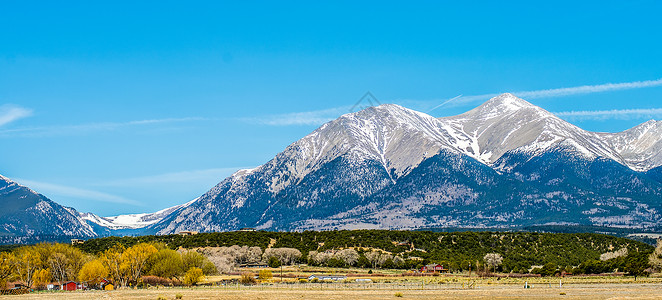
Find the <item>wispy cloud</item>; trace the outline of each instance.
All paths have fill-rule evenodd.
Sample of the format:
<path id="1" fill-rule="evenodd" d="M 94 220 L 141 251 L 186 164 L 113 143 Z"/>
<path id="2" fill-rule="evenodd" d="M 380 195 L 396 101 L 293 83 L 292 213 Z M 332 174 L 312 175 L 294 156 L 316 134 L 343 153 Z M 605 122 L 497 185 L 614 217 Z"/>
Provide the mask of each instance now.
<path id="1" fill-rule="evenodd" d="M 549 98 L 623 90 L 662 86 L 662 78 L 657 80 L 639 81 L 619 83 L 608 83 L 596 85 L 588 85 L 550 89 L 535 90 L 514 92 L 511 93 L 521 98 L 530 99 Z M 338 107 L 321 110 L 270 115 L 261 117 L 241 118 L 244 122 L 255 124 L 275 126 L 308 125 L 319 125 L 333 120 L 350 111 L 351 106 L 342 106 Z M 429 113 L 443 106 L 461 106 L 488 100 L 501 94 L 502 93 L 489 93 L 491 94 L 471 95 L 466 96 L 460 95 L 449 99 L 429 100 L 400 99 L 392 101 L 394 103 L 406 104 L 410 107 L 416 108 Z M 639 118 L 646 116 L 645 112 L 638 113 L 633 110 L 627 113 L 625 109 L 621 114 L 614 114 L 610 117 L 603 113 L 600 118 L 611 118 L 618 116 L 621 118 Z M 581 118 L 598 118 L 596 113 L 594 117 L 585 116 Z M 648 113 L 654 113 L 653 109 Z"/>
<path id="2" fill-rule="evenodd" d="M 6 104 L 1 106 L 0 107 L 0 127 L 17 120 L 31 116 L 33 112 L 32 110 L 18 106 Z"/>
<path id="3" fill-rule="evenodd" d="M 16 182 L 29 187 L 37 192 L 45 195 L 50 198 L 52 197 L 81 199 L 82 200 L 134 205 L 137 206 L 145 206 L 142 203 L 119 196 L 92 190 L 43 182 L 24 179 L 15 179 Z"/>
<path id="4" fill-rule="evenodd" d="M 99 186 L 139 186 L 165 184 L 180 184 L 189 183 L 212 182 L 214 184 L 219 182 L 228 176 L 242 168 L 238 167 L 231 168 L 220 168 L 184 171 L 178 172 L 173 172 L 148 176 L 127 178 L 105 181 L 92 185 Z"/>
<path id="5" fill-rule="evenodd" d="M 335 119 L 344 114 L 349 113 L 351 106 L 342 106 L 328 109 L 312 111 L 270 115 L 261 117 L 241 118 L 242 121 L 255 124 L 278 126 L 301 125 L 319 125 Z"/>
<path id="6" fill-rule="evenodd" d="M 639 81 L 619 83 L 608 83 L 596 85 L 588 85 L 550 89 L 526 91 L 512 92 L 515 96 L 525 99 L 549 98 L 575 95 L 596 93 L 612 91 L 634 89 L 662 86 L 662 79 L 655 80 Z M 452 106 L 458 106 L 472 103 L 485 101 L 500 94 L 500 93 L 489 94 L 462 96 L 447 100 L 433 109 L 435 109 L 445 105 Z"/>
<path id="7" fill-rule="evenodd" d="M 129 127 L 155 125 L 159 124 L 178 123 L 197 121 L 203 121 L 209 119 L 196 117 L 188 117 L 186 118 L 175 118 L 153 119 L 141 120 L 122 122 L 108 122 L 90 123 L 74 125 L 61 125 L 37 127 L 20 128 L 12 129 L 0 130 L 0 136 L 20 135 L 21 136 L 48 136 L 55 135 L 82 134 L 103 131 L 111 131 Z"/>
<path id="8" fill-rule="evenodd" d="M 658 118 L 662 118 L 662 108 L 651 108 L 649 109 L 625 109 L 603 110 L 575 111 L 570 111 L 556 112 L 555 114 L 560 117 L 571 120 L 607 120 L 612 119 L 625 120 Z"/>

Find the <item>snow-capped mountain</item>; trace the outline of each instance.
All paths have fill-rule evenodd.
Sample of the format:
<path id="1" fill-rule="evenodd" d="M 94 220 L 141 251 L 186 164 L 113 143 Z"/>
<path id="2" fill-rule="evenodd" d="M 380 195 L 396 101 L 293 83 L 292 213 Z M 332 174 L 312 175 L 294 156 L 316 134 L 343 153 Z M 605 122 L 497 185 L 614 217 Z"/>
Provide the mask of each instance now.
<path id="1" fill-rule="evenodd" d="M 39 242 L 66 241 L 70 238 L 90 238 L 100 236 L 135 234 L 140 234 L 144 227 L 158 222 L 176 210 L 187 206 L 198 199 L 195 199 L 187 203 L 164 209 L 154 213 L 124 215 L 108 217 L 101 217 L 91 213 L 81 213 L 72 208 L 62 206 L 42 195 L 1 175 L 0 176 L 0 200 L 3 204 L 3 209 L 0 213 L 0 244 L 8 244 L 30 242 Z"/>
<path id="2" fill-rule="evenodd" d="M 462 115 L 439 119 L 395 105 L 381 105 L 343 116 L 324 125 L 288 147 L 269 162 L 255 169 L 239 171 L 221 182 L 188 206 L 177 209 L 160 221 L 146 227 L 147 232 L 165 234 L 184 230 L 223 231 L 247 227 L 275 230 L 354 228 L 416 228 L 436 226 L 502 226 L 563 223 L 656 227 L 661 226 L 662 184 L 658 178 L 661 138 L 658 122 L 648 122 L 622 133 L 610 134 L 585 131 L 511 94 L 503 94 Z"/>
<path id="3" fill-rule="evenodd" d="M 439 119 L 471 137 L 471 151 L 485 163 L 489 164 L 493 163 L 508 151 L 515 150 L 532 153 L 542 153 L 554 147 L 561 146 L 569 147 L 584 155 L 588 158 L 603 157 L 611 159 L 623 164 L 627 163 L 617 151 L 600 134 L 583 130 L 561 119 L 541 108 L 531 104 L 510 94 L 503 94 L 466 113 L 456 116 Z"/>
<path id="4" fill-rule="evenodd" d="M 97 236 L 92 228 L 80 217 L 75 209 L 62 206 L 28 188 L 0 175 L 0 198 L 3 208 L 0 212 L 0 243 L 12 243 L 21 242 L 23 238 L 29 237 L 33 241 L 43 240 L 48 241 L 60 237 L 92 237 Z"/>
<path id="5" fill-rule="evenodd" d="M 437 118 L 396 105 L 386 104 L 345 115 L 322 126 L 287 148 L 265 164 L 254 169 L 238 171 L 193 201 L 153 213 L 103 217 L 62 207 L 43 196 L 0 176 L 0 197 L 10 208 L 0 214 L 0 234 L 13 236 L 59 234 L 84 237 L 131 234 L 168 234 L 188 230 L 207 232 L 235 230 L 244 227 L 272 230 L 318 230 L 363 228 L 406 229 L 437 227 L 504 227 L 549 224 L 574 224 L 662 229 L 662 121 L 650 121 L 620 133 L 599 133 L 583 130 L 540 108 L 510 94 L 503 94 L 466 113 L 454 117 Z"/>
<path id="6" fill-rule="evenodd" d="M 662 165 L 662 121 L 651 120 L 625 131 L 617 133 L 603 133 L 602 138 L 606 140 L 610 145 L 614 149 L 622 156 L 626 164 L 633 169 L 639 171 L 646 171 Z"/>
<path id="7" fill-rule="evenodd" d="M 186 203 L 161 210 L 153 213 L 130 214 L 106 217 L 102 217 L 92 213 L 79 213 L 79 215 L 82 219 L 97 225 L 111 230 L 134 229 L 139 229 L 155 223 L 163 219 L 163 218 L 179 208 L 186 207 L 198 199 L 195 199 Z"/>

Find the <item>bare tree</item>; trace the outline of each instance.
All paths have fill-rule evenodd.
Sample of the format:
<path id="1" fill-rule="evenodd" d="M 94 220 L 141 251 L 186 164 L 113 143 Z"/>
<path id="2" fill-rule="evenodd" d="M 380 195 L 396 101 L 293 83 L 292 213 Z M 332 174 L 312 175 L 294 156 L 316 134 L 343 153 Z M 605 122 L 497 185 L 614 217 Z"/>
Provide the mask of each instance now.
<path id="1" fill-rule="evenodd" d="M 299 250 L 292 248 L 269 248 L 264 251 L 263 256 L 263 261 L 268 261 L 272 257 L 277 258 L 281 263 L 285 265 L 291 265 L 292 264 L 301 257 L 301 253 Z"/>
<path id="2" fill-rule="evenodd" d="M 381 269 L 385 263 L 389 260 L 392 260 L 393 257 L 390 255 L 385 253 L 381 253 L 377 261 L 377 264 Z"/>
<path id="3" fill-rule="evenodd" d="M 398 266 L 402 265 L 405 261 L 401 256 L 395 256 L 393 259 L 393 261 L 394 265 Z"/>
<path id="4" fill-rule="evenodd" d="M 312 256 L 309 252 L 309 256 L 312 261 L 316 264 L 320 265 L 325 264 L 333 257 L 333 254 L 332 254 L 328 252 L 322 252 L 312 251 Z"/>
<path id="5" fill-rule="evenodd" d="M 503 258 L 500 254 L 496 253 L 489 253 L 484 256 L 484 260 L 488 266 L 492 267 L 494 271 L 497 266 L 501 265 Z"/>
<path id="6" fill-rule="evenodd" d="M 228 255 L 219 254 L 219 255 L 212 256 L 208 256 L 208 258 L 214 265 L 218 271 L 218 272 L 223 273 L 227 273 L 231 271 L 235 266 L 235 259 L 232 257 Z"/>
<path id="7" fill-rule="evenodd" d="M 625 256 L 627 256 L 628 252 L 628 249 L 624 247 L 616 251 L 611 252 L 607 252 L 600 255 L 600 260 L 602 261 L 606 261 L 615 258 Z"/>
<path id="8" fill-rule="evenodd" d="M 313 251 L 309 251 L 307 257 L 309 263 L 315 263 L 315 259 L 316 255 L 320 252 L 314 250 Z"/>
<path id="9" fill-rule="evenodd" d="M 371 263 L 373 267 L 373 268 L 377 268 L 377 266 L 381 252 L 372 250 L 374 251 L 368 252 L 367 251 L 364 255 Z"/>
<path id="10" fill-rule="evenodd" d="M 349 266 L 351 266 L 355 264 L 358 260 L 359 256 L 358 252 L 353 249 L 345 249 L 335 253 L 334 256 L 335 257 L 342 261 Z"/>
<path id="11" fill-rule="evenodd" d="M 263 253 L 262 249 L 259 247 L 250 247 L 248 250 L 247 258 L 247 262 L 250 263 L 256 263 L 260 261 Z"/>

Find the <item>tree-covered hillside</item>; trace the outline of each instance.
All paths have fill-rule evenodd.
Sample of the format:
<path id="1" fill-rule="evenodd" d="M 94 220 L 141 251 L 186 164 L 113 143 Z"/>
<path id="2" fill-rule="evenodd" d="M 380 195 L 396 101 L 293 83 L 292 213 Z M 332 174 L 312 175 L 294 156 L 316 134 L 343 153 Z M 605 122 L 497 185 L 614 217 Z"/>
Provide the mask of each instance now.
<path id="1" fill-rule="evenodd" d="M 118 244 L 129 246 L 144 242 L 162 242 L 174 249 L 178 248 L 215 247 L 238 245 L 243 246 L 257 246 L 264 249 L 270 247 L 286 247 L 299 249 L 305 258 L 309 251 L 321 251 L 354 248 L 362 252 L 379 249 L 420 264 L 430 262 L 445 263 L 449 266 L 460 269 L 468 262 L 481 261 L 487 253 L 498 253 L 504 257 L 502 271 L 519 271 L 537 265 L 553 264 L 561 268 L 599 260 L 601 254 L 626 248 L 630 257 L 647 255 L 652 252 L 653 247 L 644 243 L 612 236 L 592 233 L 544 233 L 522 232 L 450 232 L 358 230 L 356 231 L 342 231 L 268 232 L 264 231 L 204 233 L 190 236 L 173 235 L 129 237 L 110 237 L 89 240 L 79 246 L 81 250 L 90 253 L 98 253 Z"/>

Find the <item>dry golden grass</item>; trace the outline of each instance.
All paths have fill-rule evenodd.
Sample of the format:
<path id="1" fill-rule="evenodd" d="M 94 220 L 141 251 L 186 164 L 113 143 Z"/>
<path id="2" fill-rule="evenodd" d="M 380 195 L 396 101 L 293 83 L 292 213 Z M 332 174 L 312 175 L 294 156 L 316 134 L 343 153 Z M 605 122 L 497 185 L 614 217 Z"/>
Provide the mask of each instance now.
<path id="1" fill-rule="evenodd" d="M 534 284 L 534 288 L 526 289 L 517 284 L 499 284 L 479 285 L 474 289 L 462 289 L 452 285 L 438 285 L 432 289 L 412 289 L 402 288 L 396 284 L 375 284 L 372 289 L 367 285 L 357 286 L 353 288 L 329 287 L 309 285 L 285 285 L 242 287 L 226 287 L 170 288 L 139 290 L 128 289 L 104 292 L 100 291 L 40 293 L 18 296 L 4 296 L 0 299 L 66 299 L 81 300 L 104 299 L 156 299 L 160 297 L 167 299 L 175 299 L 177 294 L 181 294 L 183 299 L 272 299 L 276 300 L 295 299 L 455 299 L 459 298 L 480 299 L 662 299 L 662 283 L 640 284 L 628 284 L 608 283 L 606 284 L 569 284 L 561 288 L 553 287 L 543 284 Z M 396 293 L 401 293 L 403 297 L 396 297 Z"/>

